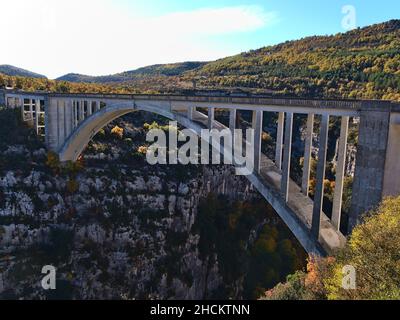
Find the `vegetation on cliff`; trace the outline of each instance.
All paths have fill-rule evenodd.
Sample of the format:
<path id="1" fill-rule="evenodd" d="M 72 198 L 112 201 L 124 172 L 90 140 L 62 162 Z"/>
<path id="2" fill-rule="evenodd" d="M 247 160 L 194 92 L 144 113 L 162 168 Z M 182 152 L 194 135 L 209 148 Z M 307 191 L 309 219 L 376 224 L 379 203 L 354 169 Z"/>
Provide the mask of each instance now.
<path id="1" fill-rule="evenodd" d="M 335 300 L 400 300 L 400 261 L 399 257 L 400 247 L 400 197 L 385 199 L 380 207 L 366 216 L 363 222 L 354 229 L 345 248 L 332 257 L 321 259 L 313 259 L 309 261 L 307 273 L 299 272 L 288 277 L 287 282 L 279 285 L 266 293 L 265 299 L 278 300 L 326 299 Z M 349 266 L 355 268 L 355 289 L 348 290 L 343 288 L 344 268 Z"/>
<path id="2" fill-rule="evenodd" d="M 217 261 L 225 283 L 233 283 L 242 277 L 243 299 L 256 299 L 268 288 L 283 280 L 287 275 L 305 267 L 306 254 L 289 230 L 277 217 L 271 206 L 265 202 L 257 199 L 253 201 L 237 201 L 231 204 L 226 197 L 210 195 L 200 203 L 198 217 L 193 230 L 200 235 L 199 250 L 203 259 L 213 263 Z M 216 293 L 216 299 L 234 295 L 234 293 L 222 291 Z M 254 229 L 257 224 L 258 228 Z"/>

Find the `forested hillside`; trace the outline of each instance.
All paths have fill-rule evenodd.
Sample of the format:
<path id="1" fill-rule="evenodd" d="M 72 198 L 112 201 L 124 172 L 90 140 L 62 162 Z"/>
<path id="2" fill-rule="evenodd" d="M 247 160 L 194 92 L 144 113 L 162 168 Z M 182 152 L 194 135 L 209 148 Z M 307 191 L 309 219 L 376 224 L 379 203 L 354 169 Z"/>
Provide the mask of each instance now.
<path id="1" fill-rule="evenodd" d="M 139 80 L 145 77 L 172 76 L 177 76 L 181 75 L 185 72 L 198 68 L 206 64 L 207 63 L 201 62 L 182 62 L 184 63 L 164 64 L 159 64 L 141 68 L 134 70 L 121 73 L 113 75 L 105 76 L 100 76 L 96 77 L 71 73 L 61 77 L 55 80 L 63 81 L 78 82 L 103 83 L 128 82 L 130 81 Z"/>
<path id="2" fill-rule="evenodd" d="M 400 99 L 400 20 L 393 20 L 388 22 L 332 36 L 324 36 L 312 37 L 268 47 L 219 60 L 190 73 L 190 77 L 198 78 L 199 85 L 216 87 L 242 87 L 272 90 L 284 94 L 289 94 L 299 96 L 325 97 L 366 98 Z"/>

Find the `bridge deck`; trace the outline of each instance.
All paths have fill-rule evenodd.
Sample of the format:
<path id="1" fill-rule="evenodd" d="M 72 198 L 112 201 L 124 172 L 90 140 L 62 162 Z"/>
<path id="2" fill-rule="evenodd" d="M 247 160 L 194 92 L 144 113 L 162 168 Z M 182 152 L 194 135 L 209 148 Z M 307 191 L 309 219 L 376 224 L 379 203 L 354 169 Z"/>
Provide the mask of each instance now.
<path id="1" fill-rule="evenodd" d="M 40 99 L 53 97 L 63 99 L 72 99 L 105 100 L 153 101 L 177 103 L 182 103 L 186 106 L 190 103 L 210 104 L 212 106 L 224 105 L 229 108 L 233 105 L 241 105 L 241 110 L 245 106 L 255 106 L 260 107 L 271 106 L 275 106 L 293 108 L 310 108 L 316 111 L 327 109 L 332 110 L 336 109 L 357 112 L 361 110 L 391 110 L 396 112 L 400 112 L 400 103 L 395 101 L 381 100 L 366 100 L 344 99 L 319 99 L 280 97 L 272 97 L 255 95 L 241 96 L 195 94 L 191 95 L 169 94 L 109 94 L 87 93 L 55 93 L 39 91 L 40 92 L 26 92 L 15 90 L 6 90 L 1 93 L 10 97 L 17 97 L 22 96 L 34 99 L 40 97 Z"/>

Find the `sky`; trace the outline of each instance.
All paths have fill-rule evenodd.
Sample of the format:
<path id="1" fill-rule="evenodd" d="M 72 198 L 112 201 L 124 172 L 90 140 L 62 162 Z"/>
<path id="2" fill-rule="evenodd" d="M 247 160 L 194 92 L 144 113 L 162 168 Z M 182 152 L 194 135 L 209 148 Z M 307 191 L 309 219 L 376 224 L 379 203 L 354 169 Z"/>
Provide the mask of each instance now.
<path id="1" fill-rule="evenodd" d="M 400 0 L 301 0 L 126 0 L 0 0 L 0 27 L 2 31 L 2 48 L 0 52 L 0 64 L 9 64 L 45 75 L 52 79 L 71 72 L 92 75 L 106 75 L 134 69 L 153 64 L 189 61 L 209 61 L 274 44 L 307 36 L 333 34 L 376 23 L 400 18 Z"/>

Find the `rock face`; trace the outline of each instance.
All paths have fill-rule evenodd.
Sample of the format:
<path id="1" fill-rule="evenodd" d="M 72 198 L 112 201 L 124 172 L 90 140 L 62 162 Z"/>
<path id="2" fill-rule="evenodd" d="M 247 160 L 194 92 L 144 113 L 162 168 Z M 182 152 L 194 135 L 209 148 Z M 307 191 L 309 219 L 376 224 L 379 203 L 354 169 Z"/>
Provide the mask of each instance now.
<path id="1" fill-rule="evenodd" d="M 205 167 L 199 176 L 184 182 L 169 181 L 162 174 L 143 177 L 143 172 L 132 169 L 122 169 L 119 177 L 110 177 L 108 170 L 88 168 L 77 177 L 78 190 L 75 194 L 65 195 L 65 185 L 69 182 L 61 177 L 52 177 L 37 171 L 32 171 L 27 177 L 19 176 L 13 172 L 7 172 L 0 180 L 0 188 L 3 200 L 0 209 L 0 217 L 21 223 L 2 224 L 0 231 L 1 263 L 0 294 L 13 294 L 18 297 L 35 298 L 42 296 L 40 290 L 27 294 L 23 292 L 26 288 L 35 287 L 35 277 L 34 273 L 23 280 L 17 287 L 13 281 L 16 265 L 23 267 L 26 250 L 45 246 L 58 231 L 64 238 L 58 240 L 71 251 L 64 257 L 56 257 L 47 263 L 57 267 L 61 279 L 73 279 L 74 298 L 91 299 L 129 298 L 192 299 L 203 299 L 205 292 L 212 292 L 223 283 L 216 264 L 210 266 L 199 258 L 197 247 L 199 236 L 191 233 L 196 218 L 198 202 L 212 192 L 229 195 L 232 199 L 255 196 L 246 182 L 235 176 L 229 167 Z M 178 260 L 169 266 L 167 260 L 172 251 Z M 36 253 L 32 251 L 30 259 L 40 259 L 41 249 Z M 169 268 L 178 268 L 177 274 L 171 278 Z M 28 189 L 38 190 L 34 198 Z M 179 238 L 179 242 L 175 243 L 174 237 Z"/>
<path id="2" fill-rule="evenodd" d="M 56 297 L 80 299 L 201 299 L 209 297 L 221 286 L 229 286 L 240 297 L 240 290 L 235 283 L 225 284 L 219 270 L 218 257 L 214 257 L 212 264 L 200 257 L 198 248 L 200 236 L 192 230 L 196 220 L 199 202 L 210 193 L 225 195 L 228 200 L 242 200 L 258 197 L 244 177 L 236 177 L 232 167 L 216 166 L 177 169 L 144 167 L 140 165 L 130 165 L 120 160 L 127 151 L 116 142 L 94 143 L 86 152 L 87 163 L 84 169 L 64 168 L 40 165 L 46 163 L 46 152 L 42 150 L 30 150 L 21 145 L 8 147 L 2 154 L 10 160 L 20 155 L 29 166 L 22 165 L 20 170 L 0 170 L 0 297 L 29 299 L 52 298 L 41 287 L 41 268 L 47 264 L 57 268 L 57 287 Z M 139 135 L 136 129 L 126 129 L 125 135 L 133 137 Z M 103 149 L 100 154 L 96 148 L 101 145 Z M 102 152 L 104 157 L 98 157 Z"/>
<path id="3" fill-rule="evenodd" d="M 61 165 L 32 137 L 25 138 L 27 133 L 17 139 L 18 143 L 0 143 L 0 298 L 37 299 L 170 299 L 241 298 L 251 295 L 259 285 L 258 274 L 264 275 L 265 286 L 272 286 L 303 266 L 305 259 L 299 246 L 271 209 L 244 178 L 235 175 L 232 166 L 149 166 L 139 151 L 144 143 L 144 123 L 146 115 L 137 115 L 116 121 L 100 132 L 84 153 L 82 162 Z M 43 267 L 48 265 L 56 267 L 57 291 L 44 291 L 41 285 Z M 111 132 L 114 125 L 124 128 L 123 137 L 114 137 Z M 208 203 L 210 194 L 220 196 L 222 200 Z M 246 272 L 253 276 L 248 281 Z M 256 256 L 252 261 L 247 257 Z"/>

